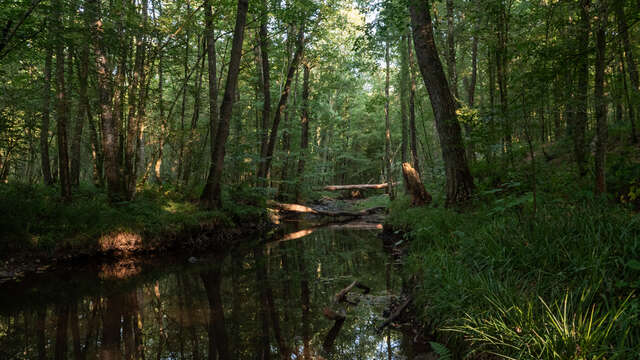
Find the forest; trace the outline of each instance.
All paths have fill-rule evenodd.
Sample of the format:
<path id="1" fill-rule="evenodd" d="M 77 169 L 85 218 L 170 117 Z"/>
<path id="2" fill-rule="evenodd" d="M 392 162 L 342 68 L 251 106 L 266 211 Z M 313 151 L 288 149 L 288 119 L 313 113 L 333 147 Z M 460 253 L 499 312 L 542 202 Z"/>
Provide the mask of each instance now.
<path id="1" fill-rule="evenodd" d="M 0 2 L 0 299 L 0 358 L 201 359 L 325 359 L 634 359 L 640 354 L 640 104 L 640 0 L 9 0 Z"/>

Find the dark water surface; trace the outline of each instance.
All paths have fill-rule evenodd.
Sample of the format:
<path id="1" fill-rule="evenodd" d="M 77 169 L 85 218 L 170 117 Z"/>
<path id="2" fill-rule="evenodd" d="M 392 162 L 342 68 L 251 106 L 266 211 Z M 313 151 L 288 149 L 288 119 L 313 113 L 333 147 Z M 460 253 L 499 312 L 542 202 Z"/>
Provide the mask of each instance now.
<path id="1" fill-rule="evenodd" d="M 403 359 L 404 338 L 397 332 L 386 330 L 378 336 L 375 330 L 383 321 L 382 314 L 391 293 L 399 293 L 400 282 L 375 230 L 347 230 L 323 228 L 300 238 L 233 250 L 223 255 L 196 254 L 188 261 L 189 255 L 177 258 L 161 257 L 138 261 L 129 260 L 118 263 L 90 265 L 33 276 L 15 284 L 5 284 L 0 287 L 0 359 L 327 359 Z M 368 296 L 355 288 L 347 298 L 359 305 L 336 304 L 333 296 L 356 279 L 372 289 Z M 347 317 L 341 327 L 323 315 L 327 308 Z"/>

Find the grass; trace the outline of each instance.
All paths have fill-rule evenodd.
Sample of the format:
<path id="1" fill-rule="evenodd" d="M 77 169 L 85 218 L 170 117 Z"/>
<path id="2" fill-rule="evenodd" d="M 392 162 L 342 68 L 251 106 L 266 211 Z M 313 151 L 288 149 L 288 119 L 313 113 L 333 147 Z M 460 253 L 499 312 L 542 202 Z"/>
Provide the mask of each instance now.
<path id="1" fill-rule="evenodd" d="M 142 240 L 178 234 L 187 229 L 194 228 L 201 224 L 218 225 L 230 227 L 248 221 L 261 219 L 264 215 L 264 206 L 261 206 L 261 197 L 242 187 L 225 190 L 225 204 L 234 204 L 218 211 L 206 211 L 199 208 L 195 202 L 169 187 L 147 187 L 139 191 L 134 201 L 110 205 L 103 190 L 87 186 L 82 186 L 74 192 L 74 202 L 68 205 L 63 204 L 56 188 L 39 185 L 0 184 L 0 229 L 0 257 L 6 258 L 16 254 L 32 252 L 52 253 L 62 249 L 82 250 L 95 248 L 100 238 L 105 235 L 122 233 L 140 235 Z"/>
<path id="2" fill-rule="evenodd" d="M 574 177 L 572 171 L 540 167 L 537 200 L 537 212 L 533 212 L 533 200 L 529 178 L 512 174 L 502 174 L 502 183 L 491 189 L 493 181 L 480 182 L 478 194 L 471 208 L 462 213 L 440 207 L 409 208 L 409 199 L 402 197 L 391 203 L 391 214 L 386 221 L 396 229 L 403 230 L 410 243 L 404 269 L 406 277 L 415 278 L 415 303 L 422 321 L 437 332 L 437 340 L 453 350 L 455 357 L 523 359 L 630 359 L 640 353 L 640 301 L 638 297 L 640 278 L 640 215 L 629 210 L 630 205 L 614 203 L 615 194 L 609 198 L 598 198 L 591 191 L 589 179 L 581 180 Z M 620 177 L 621 185 L 628 181 Z"/>

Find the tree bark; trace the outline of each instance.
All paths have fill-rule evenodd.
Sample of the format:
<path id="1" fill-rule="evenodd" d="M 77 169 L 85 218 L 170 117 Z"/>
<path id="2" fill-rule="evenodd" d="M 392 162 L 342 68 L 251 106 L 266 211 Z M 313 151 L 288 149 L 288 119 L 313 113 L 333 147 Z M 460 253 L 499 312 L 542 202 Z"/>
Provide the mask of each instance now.
<path id="1" fill-rule="evenodd" d="M 401 37 L 401 41 L 399 45 L 400 55 L 400 75 L 399 79 L 400 97 L 401 123 L 402 132 L 401 153 L 401 162 L 406 162 L 408 157 L 407 158 L 408 141 L 407 114 L 408 103 L 407 99 L 408 95 L 408 86 L 410 86 L 409 76 L 408 55 L 406 36 L 404 33 Z"/>
<path id="2" fill-rule="evenodd" d="M 213 26 L 212 4 L 211 0 L 205 0 L 205 7 L 207 50 L 208 78 L 209 82 L 209 119 L 210 147 L 212 156 L 216 146 L 216 126 L 219 120 L 218 107 L 218 91 L 217 64 L 215 43 L 216 41 Z M 208 179 L 213 179 L 215 168 L 214 158 L 212 157 L 209 170 Z M 208 181 L 202 196 L 204 197 L 207 192 L 212 190 Z"/>
<path id="3" fill-rule="evenodd" d="M 88 81 L 87 83 L 88 71 L 89 51 L 88 42 L 85 41 L 82 47 L 79 61 L 77 63 L 79 84 L 78 93 L 79 97 L 78 114 L 72 139 L 71 152 L 71 177 L 72 185 L 77 187 L 79 184 L 79 179 L 81 163 L 81 145 L 82 135 L 85 119 L 88 119 L 89 109 L 89 101 L 87 93 Z"/>
<path id="4" fill-rule="evenodd" d="M 388 186 L 388 191 L 390 199 L 394 199 L 393 183 L 392 178 L 392 165 L 391 142 L 391 132 L 390 128 L 391 126 L 389 110 L 390 112 L 390 96 L 389 92 L 390 82 L 390 69 L 389 64 L 390 60 L 389 49 L 389 41 L 387 40 L 385 44 L 385 106 L 384 110 L 385 114 L 385 165 L 386 179 Z"/>
<path id="5" fill-rule="evenodd" d="M 270 66 L 268 52 L 269 39 L 267 30 L 268 14 L 267 0 L 262 0 L 262 12 L 259 32 L 261 72 L 262 81 L 263 103 L 261 129 L 261 144 L 260 151 L 261 157 L 258 164 L 258 184 L 266 185 L 266 176 L 261 176 L 262 172 L 263 163 L 266 159 L 261 156 L 267 153 L 269 139 L 268 135 L 269 135 L 268 129 L 271 116 L 270 74 Z"/>
<path id="6" fill-rule="evenodd" d="M 590 20 L 589 16 L 590 0 L 580 0 L 580 19 L 577 39 L 578 43 L 578 57 L 577 72 L 578 82 L 576 91 L 577 109 L 575 117 L 573 130 L 574 148 L 574 154 L 578 167 L 579 175 L 582 176 L 586 175 L 586 134 L 588 103 L 588 93 L 589 63 L 588 63 Z"/>
<path id="7" fill-rule="evenodd" d="M 477 79 L 477 64 L 478 42 L 478 36 L 474 34 L 472 42 L 472 69 L 471 78 L 468 90 L 468 104 L 470 108 L 473 108 L 475 104 L 475 94 Z"/>
<path id="8" fill-rule="evenodd" d="M 417 137 L 415 109 L 415 102 L 416 84 L 414 70 L 413 47 L 412 37 L 410 33 L 407 37 L 407 44 L 408 52 L 410 85 L 409 94 L 409 120 L 410 146 L 413 166 L 419 176 L 421 175 L 419 155 L 418 154 Z"/>
<path id="9" fill-rule="evenodd" d="M 56 10 L 56 24 L 55 28 L 57 29 L 56 50 L 56 109 L 57 131 L 58 157 L 59 172 L 62 198 L 66 203 L 71 202 L 71 188 L 69 168 L 68 139 L 67 139 L 68 107 L 68 95 L 66 91 L 64 73 L 65 75 L 65 58 L 63 38 L 62 34 L 64 30 L 62 22 L 62 2 L 58 1 L 55 6 Z"/>
<path id="10" fill-rule="evenodd" d="M 618 31 L 621 37 L 624 51 L 626 58 L 627 68 L 632 85 L 631 98 L 629 105 L 630 108 L 637 106 L 640 99 L 640 77 L 633 52 L 629 37 L 629 28 L 627 23 L 622 1 L 614 1 L 614 8 L 616 13 L 616 17 L 618 25 Z M 638 143 L 638 136 L 636 132 L 636 122 L 635 115 L 640 111 L 640 107 L 633 110 L 629 110 L 630 117 L 630 121 L 632 125 L 632 143 Z"/>
<path id="11" fill-rule="evenodd" d="M 287 105 L 288 97 L 291 91 L 291 84 L 296 70 L 301 59 L 304 48 L 304 31 L 305 27 L 303 23 L 300 27 L 297 37 L 297 43 L 294 56 L 289 66 L 285 82 L 276 111 L 274 116 L 267 146 L 261 157 L 260 169 L 257 176 L 262 179 L 267 179 L 271 165 L 276 142 L 279 124 L 284 111 Z"/>
<path id="12" fill-rule="evenodd" d="M 446 0 L 447 31 L 447 64 L 448 80 L 452 91 L 455 98 L 458 99 L 459 98 L 458 91 L 456 64 L 455 38 L 454 29 L 454 13 L 453 0 Z"/>
<path id="13" fill-rule="evenodd" d="M 41 164 L 43 177 L 45 184 L 49 185 L 53 185 L 53 179 L 51 173 L 49 153 L 49 144 L 48 140 L 49 136 L 50 109 L 51 75 L 52 60 L 53 52 L 51 46 L 48 46 L 46 51 L 43 84 L 42 123 L 40 133 Z"/>
<path id="14" fill-rule="evenodd" d="M 303 76 L 302 109 L 301 116 L 301 135 L 300 156 L 298 162 L 296 180 L 296 185 L 295 198 L 296 202 L 300 202 L 301 198 L 301 189 L 302 179 L 304 172 L 305 162 L 308 150 L 309 140 L 309 95 L 310 67 L 306 60 L 303 64 L 304 71 Z"/>
<path id="15" fill-rule="evenodd" d="M 90 15 L 90 23 L 93 40 L 93 53 L 96 62 L 98 77 L 98 88 L 102 137 L 102 146 L 104 157 L 104 169 L 107 182 L 108 195 L 111 201 L 116 201 L 121 200 L 121 190 L 119 170 L 118 154 L 119 124 L 113 115 L 112 108 L 112 91 L 111 84 L 112 82 L 111 69 L 108 62 L 103 38 L 104 34 L 103 25 L 100 9 L 101 0 L 87 0 L 87 8 Z"/>
<path id="16" fill-rule="evenodd" d="M 212 165 L 201 199 L 206 208 L 217 208 L 221 207 L 221 184 L 226 142 L 229 134 L 229 127 L 233 106 L 233 101 L 237 83 L 238 74 L 240 69 L 240 61 L 242 53 L 242 47 L 244 36 L 244 28 L 248 7 L 248 0 L 238 0 L 237 13 L 226 85 L 222 104 L 220 114 L 219 124 L 216 130 L 214 144 L 211 157 Z"/>
<path id="17" fill-rule="evenodd" d="M 203 55 L 201 65 L 196 76 L 196 84 L 193 95 L 194 97 L 194 105 L 190 128 L 189 137 L 187 142 L 185 151 L 186 151 L 183 176 L 183 185 L 188 186 L 193 165 L 194 149 L 198 139 L 197 125 L 200 114 L 200 93 L 202 86 L 202 76 L 204 69 L 205 59 Z M 207 45 L 204 43 L 203 48 Z"/>
<path id="18" fill-rule="evenodd" d="M 605 175 L 606 161 L 607 133 L 607 104 L 604 93 L 604 81 L 606 62 L 605 56 L 606 46 L 606 37 L 605 32 L 607 24 L 607 5 L 605 0 L 599 0 L 599 13 L 596 34 L 596 52 L 595 75 L 594 96 L 596 115 L 596 132 L 597 134 L 595 156 L 596 194 L 602 194 L 606 193 L 606 179 Z"/>
<path id="19" fill-rule="evenodd" d="M 433 30 L 428 3 L 421 0 L 410 0 L 409 4 L 415 49 L 419 66 L 427 89 L 429 94 L 436 122 L 436 126 L 440 140 L 446 175 L 446 201 L 447 207 L 462 204 L 469 200 L 474 189 L 473 178 L 469 170 L 462 140 L 461 132 L 456 113 L 456 103 L 450 91 L 437 51 L 433 35 Z"/>

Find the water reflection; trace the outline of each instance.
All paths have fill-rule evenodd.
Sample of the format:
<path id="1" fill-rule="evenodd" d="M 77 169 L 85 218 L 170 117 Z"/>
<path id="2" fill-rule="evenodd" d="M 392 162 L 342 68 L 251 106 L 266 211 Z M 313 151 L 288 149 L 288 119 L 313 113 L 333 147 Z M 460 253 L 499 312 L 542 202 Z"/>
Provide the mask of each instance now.
<path id="1" fill-rule="evenodd" d="M 197 262 L 159 260 L 148 264 L 115 264 L 30 282 L 24 285 L 12 285 L 0 289 L 0 359 L 252 359 L 403 359 L 403 341 L 396 332 L 375 333 L 389 292 L 398 291 L 399 282 L 374 230 L 358 230 L 316 229 L 305 237 L 246 250 L 234 250 L 228 254 L 199 258 Z M 335 302 L 334 295 L 355 280 L 371 288 L 370 295 L 355 290 L 349 293 L 352 304 Z M 324 309 L 332 309 L 344 315 L 342 320 L 330 320 L 322 314 Z"/>

